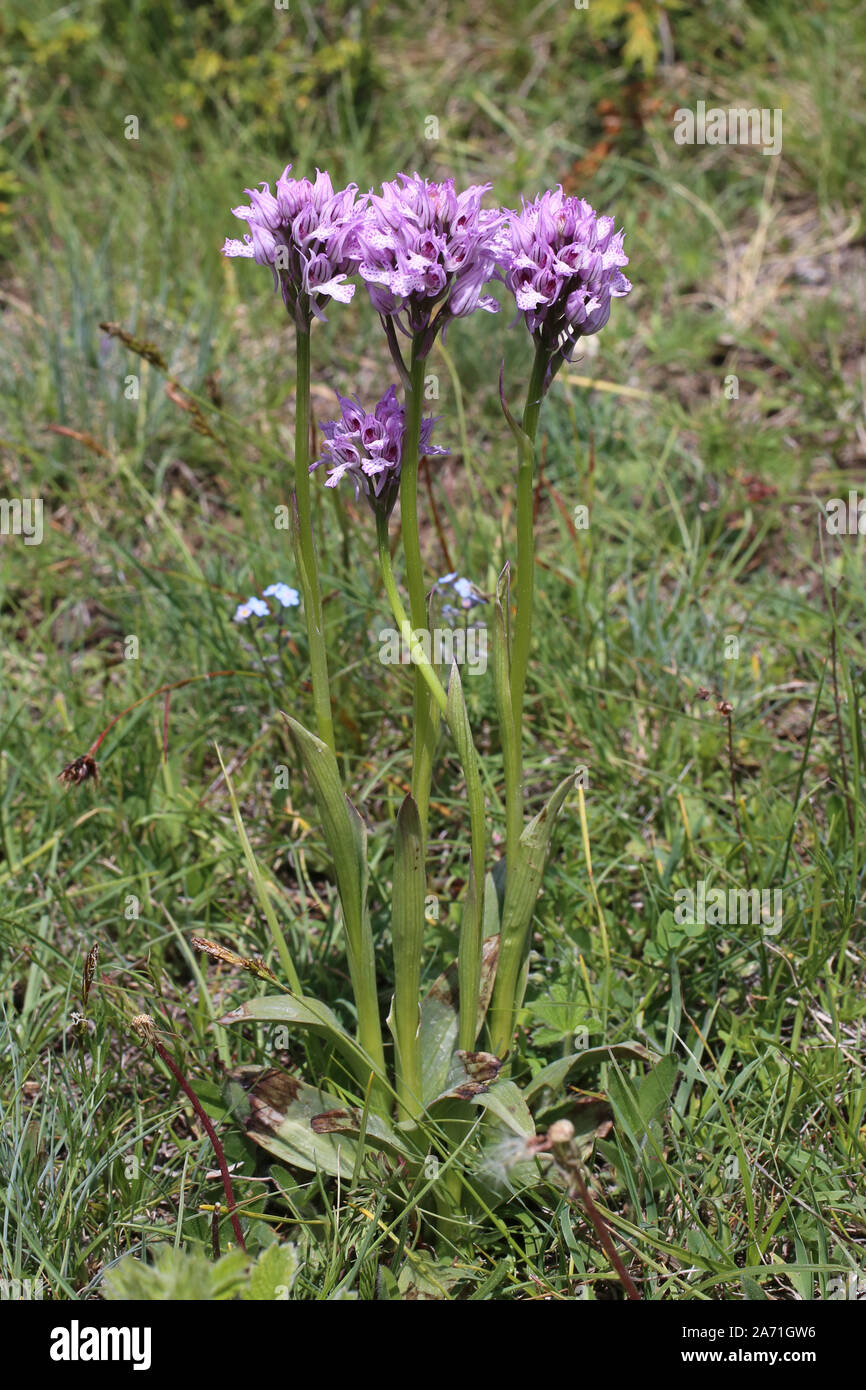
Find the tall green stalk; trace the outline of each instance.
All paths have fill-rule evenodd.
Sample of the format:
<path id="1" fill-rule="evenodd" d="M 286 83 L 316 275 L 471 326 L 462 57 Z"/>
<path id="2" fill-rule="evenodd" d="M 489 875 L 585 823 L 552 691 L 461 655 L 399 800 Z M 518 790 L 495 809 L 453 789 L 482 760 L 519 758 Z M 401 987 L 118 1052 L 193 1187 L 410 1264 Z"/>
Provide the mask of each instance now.
<path id="1" fill-rule="evenodd" d="M 518 439 L 518 475 L 517 498 L 518 554 L 516 592 L 516 615 L 510 666 L 510 687 L 514 748 L 505 763 L 506 785 L 506 852 L 508 869 L 513 865 L 516 848 L 523 827 L 522 744 L 523 706 L 532 632 L 534 592 L 534 485 L 535 442 L 549 352 L 539 344 L 536 350 L 522 421 L 522 439 Z"/>
<path id="2" fill-rule="evenodd" d="M 421 643 L 415 636 L 416 627 L 409 621 L 395 580 L 388 541 L 388 519 L 380 514 L 377 518 L 377 538 L 380 567 L 391 610 L 403 638 L 409 646 L 413 662 L 422 682 L 443 715 L 447 709 L 447 694 Z"/>
<path id="3" fill-rule="evenodd" d="M 421 1066 L 418 1030 L 421 965 L 424 931 L 424 904 L 426 889 L 425 856 L 425 836 L 417 806 L 413 797 L 407 797 L 398 818 L 395 857 L 392 932 L 394 959 L 394 1003 L 389 1021 L 395 1041 L 396 1086 L 401 1118 L 416 1119 L 422 1111 Z M 424 696 L 429 705 L 431 695 L 438 712 L 447 709 L 447 696 L 407 617 L 394 576 L 389 546 L 388 519 L 382 510 L 376 516 L 378 552 L 381 572 L 394 619 L 416 662 L 416 679 L 425 682 Z"/>
<path id="4" fill-rule="evenodd" d="M 412 629 L 426 629 L 428 618 L 418 522 L 418 473 L 425 359 L 418 356 L 418 341 L 413 341 L 405 403 L 405 433 L 403 445 L 400 489 L 401 525 Z M 418 809 L 422 832 L 422 842 L 426 845 L 432 768 L 439 723 L 439 712 L 431 704 L 426 683 L 420 667 L 416 666 L 413 702 L 412 794 Z"/>
<path id="5" fill-rule="evenodd" d="M 478 996 L 480 985 L 486 844 L 485 806 L 477 755 L 473 743 L 458 670 L 453 666 L 447 694 L 415 633 L 415 629 L 408 619 L 395 581 L 388 542 L 388 519 L 380 514 L 377 518 L 377 536 L 380 567 L 392 612 L 403 638 L 409 645 L 418 678 L 423 682 L 425 697 L 439 720 L 443 713 L 453 736 L 467 787 L 472 851 L 472 876 L 465 904 L 460 936 L 458 974 L 460 998 L 459 1045 L 468 1050 L 474 1046 L 477 1029 Z M 411 1076 L 412 1046 L 409 1042 L 406 1063 L 398 1056 L 398 1066 Z M 395 952 L 395 977 L 402 966 Z M 414 959 L 411 951 L 405 951 L 407 961 Z M 401 924 L 401 933 L 407 932 L 405 925 Z M 423 919 L 418 928 L 423 933 Z M 423 848 L 423 835 L 419 842 Z"/>
<path id="6" fill-rule="evenodd" d="M 296 337 L 296 407 L 294 472 L 298 527 L 295 532 L 296 561 L 304 600 L 304 608 L 311 666 L 314 708 L 319 737 L 334 752 L 335 748 L 322 605 L 313 533 L 309 470 L 310 412 L 310 333 L 298 330 Z"/>
<path id="7" fill-rule="evenodd" d="M 388 1020 L 395 1041 L 396 1085 L 400 1120 L 419 1120 L 423 1110 L 422 1065 L 419 1041 L 421 972 L 424 932 L 425 875 L 420 853 L 421 839 L 420 822 L 413 798 L 407 795 L 399 811 L 396 828 L 392 905 L 392 935 L 394 959 L 394 993 L 391 1013 Z"/>
<path id="8" fill-rule="evenodd" d="M 506 799 L 506 867 L 505 916 L 511 912 L 517 899 L 525 893 L 524 870 L 519 863 L 518 848 L 523 831 L 524 815 L 522 730 L 525 689 L 532 633 L 534 590 L 534 487 L 535 445 L 549 351 L 538 343 L 520 427 L 502 403 L 518 445 L 517 519 L 518 535 L 518 560 L 516 590 L 516 613 L 512 646 L 509 654 L 504 616 L 498 606 L 503 595 L 499 591 L 494 629 L 494 673 L 503 752 L 503 765 Z M 498 1021 L 495 1049 L 500 1054 L 508 1050 L 511 1040 L 510 1025 L 501 1023 L 514 1017 L 521 976 L 515 960 L 510 960 L 509 969 L 501 958 L 495 987 L 493 1014 Z"/>

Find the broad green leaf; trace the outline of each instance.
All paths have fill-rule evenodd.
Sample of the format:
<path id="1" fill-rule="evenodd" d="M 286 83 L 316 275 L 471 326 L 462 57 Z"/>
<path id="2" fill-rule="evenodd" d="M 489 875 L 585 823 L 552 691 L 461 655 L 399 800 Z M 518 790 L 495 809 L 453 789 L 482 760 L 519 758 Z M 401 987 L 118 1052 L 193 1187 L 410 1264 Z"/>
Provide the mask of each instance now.
<path id="1" fill-rule="evenodd" d="M 366 1081 L 370 1071 L 376 1072 L 374 1064 L 356 1041 L 347 1033 L 331 1010 L 325 1005 L 311 997 L 284 995 L 255 997 L 217 1020 L 222 1026 L 246 1021 L 269 1022 L 307 1028 L 329 1038 L 340 1051 L 352 1059 L 356 1073 Z M 380 1078 L 386 1074 L 381 1070 Z"/>
<path id="2" fill-rule="evenodd" d="M 472 1102 L 483 1107 L 516 1134 L 524 1136 L 531 1136 L 535 1134 L 535 1126 L 524 1095 L 512 1080 L 496 1081 L 487 1091 L 476 1096 Z"/>
<path id="3" fill-rule="evenodd" d="M 480 1095 L 488 1090 L 497 1077 L 502 1065 L 501 1061 L 492 1054 L 481 1051 L 470 1052 L 457 1049 L 450 1058 L 448 1070 L 443 1089 L 429 1104 L 449 1099 L 473 1101 Z"/>
<path id="4" fill-rule="evenodd" d="M 347 1135 L 354 1142 L 364 1142 L 365 1148 L 375 1152 L 386 1151 L 397 1157 L 417 1162 L 420 1156 L 413 1146 L 402 1136 L 397 1134 L 390 1124 L 369 1110 L 364 1114 L 360 1109 L 343 1105 L 315 1116 L 312 1123 L 317 1134 Z"/>
<path id="5" fill-rule="evenodd" d="M 242 1293 L 243 1300 L 269 1302 L 287 1297 L 298 1271 L 299 1259 L 296 1247 L 292 1244 L 275 1242 L 267 1247 L 260 1255 L 250 1271 L 248 1287 Z"/>
<path id="6" fill-rule="evenodd" d="M 285 995 L 255 997 L 216 1021 L 224 1025 L 250 1020 L 288 1024 L 306 1027 L 330 1035 L 335 1039 L 351 1044 L 352 1040 L 329 1008 L 315 999 L 302 996 Z"/>
<path id="7" fill-rule="evenodd" d="M 458 974 L 456 962 L 452 963 L 448 968 L 433 984 L 421 1005 L 421 1020 L 419 1040 L 421 1058 L 422 1092 L 424 1104 L 428 1105 L 445 1090 L 448 1074 L 458 1035 Z M 480 1032 L 493 990 L 499 946 L 498 935 L 486 940 L 483 945 L 476 1036 Z"/>
<path id="8" fill-rule="evenodd" d="M 624 1042 L 624 1043 L 593 1047 L 557 1060 L 547 1066 L 535 1075 L 523 1090 L 524 1097 L 528 1101 L 545 1089 L 557 1091 L 562 1087 L 571 1071 L 583 1065 L 591 1065 L 607 1061 L 614 1057 L 623 1057 L 646 1061 L 654 1061 L 654 1056 L 642 1045 L 636 1042 Z"/>
<path id="9" fill-rule="evenodd" d="M 351 1180 L 357 1155 L 356 1146 L 351 1138 L 317 1133 L 312 1126 L 313 1118 L 326 1112 L 345 1108 L 340 1097 L 306 1084 L 297 1078 L 275 1068 L 267 1069 L 241 1067 L 229 1075 L 230 1081 L 254 1079 L 239 1104 L 233 1096 L 233 1108 L 244 1120 L 248 1135 L 256 1143 L 290 1166 Z"/>
<path id="10" fill-rule="evenodd" d="M 426 1107 L 444 1089 L 451 1058 L 457 1042 L 458 1029 L 456 964 L 452 964 L 444 974 L 437 978 L 421 1005 L 421 1018 L 419 1040 L 423 1101 Z"/>

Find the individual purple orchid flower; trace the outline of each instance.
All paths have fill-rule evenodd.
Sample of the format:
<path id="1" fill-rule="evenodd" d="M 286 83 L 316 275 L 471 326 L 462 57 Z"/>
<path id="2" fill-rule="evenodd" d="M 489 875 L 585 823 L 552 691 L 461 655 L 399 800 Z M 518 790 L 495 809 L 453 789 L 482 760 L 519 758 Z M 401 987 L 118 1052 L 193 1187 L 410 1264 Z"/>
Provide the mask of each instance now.
<path id="1" fill-rule="evenodd" d="M 504 217 L 502 212 L 482 209 L 481 198 L 491 185 L 475 185 L 458 194 L 451 179 L 438 184 L 413 174 L 383 185 L 381 194 L 370 193 L 357 229 L 358 269 L 367 285 L 371 301 L 383 320 L 398 368 L 402 368 L 393 325 L 416 339 L 416 357 L 427 357 L 436 336 L 454 318 L 467 316 L 477 309 L 498 312 L 497 299 L 483 293 L 508 242 L 503 237 Z"/>
<path id="2" fill-rule="evenodd" d="M 340 420 L 321 425 L 323 454 L 310 468 L 310 473 L 324 464 L 329 469 L 325 485 L 333 488 L 347 475 L 354 484 L 356 498 L 362 491 L 375 512 L 389 516 L 398 497 L 405 429 L 405 412 L 397 397 L 396 388 L 392 384 L 370 414 L 365 411 L 359 400 L 338 395 L 341 412 Z M 421 420 L 420 454 L 430 456 L 448 454 L 448 449 L 430 444 L 432 431 L 436 421 L 433 416 Z"/>
<path id="3" fill-rule="evenodd" d="M 620 268 L 629 262 L 623 250 L 624 231 L 616 232 L 613 217 L 597 215 L 587 201 L 574 197 L 566 197 L 559 185 L 510 215 L 504 279 L 537 345 L 548 353 L 545 389 L 563 361 L 571 361 L 579 339 L 597 332 L 609 321 L 612 299 L 626 296 L 633 287 Z"/>
<path id="4" fill-rule="evenodd" d="M 324 319 L 322 308 L 327 299 L 350 302 L 356 287 L 347 280 L 356 268 L 355 238 L 362 207 L 356 203 L 357 185 L 353 184 L 335 194 L 329 174 L 318 170 L 315 182 L 289 179 L 289 164 L 276 184 L 276 196 L 265 182 L 257 189 L 247 189 L 250 205 L 233 208 L 234 215 L 247 223 L 248 231 L 242 240 L 227 238 L 222 251 L 226 256 L 250 258 L 273 269 L 275 288 L 279 285 L 286 306 L 301 332 L 308 332 L 313 316 Z"/>

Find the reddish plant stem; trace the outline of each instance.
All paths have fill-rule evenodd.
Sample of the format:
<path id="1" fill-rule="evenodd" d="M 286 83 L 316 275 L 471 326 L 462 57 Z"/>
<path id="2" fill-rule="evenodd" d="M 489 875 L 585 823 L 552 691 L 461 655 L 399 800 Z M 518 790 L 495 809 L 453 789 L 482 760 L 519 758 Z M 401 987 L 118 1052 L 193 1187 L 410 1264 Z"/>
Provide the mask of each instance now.
<path id="1" fill-rule="evenodd" d="M 124 716 L 132 712 L 148 701 L 162 694 L 166 694 L 199 681 L 234 676 L 264 679 L 266 673 L 231 669 L 204 673 L 175 682 L 163 685 L 132 703 L 114 716 L 88 750 L 88 757 L 95 754 L 110 731 Z M 167 706 L 165 719 L 167 720 Z"/>
<path id="2" fill-rule="evenodd" d="M 424 476 L 433 522 L 442 551 L 447 572 L 452 572 L 453 566 L 448 546 L 437 507 L 433 490 L 431 476 L 427 457 L 422 455 L 420 463 Z"/>
<path id="3" fill-rule="evenodd" d="M 152 1044 L 157 1053 L 171 1072 L 189 1100 L 213 1147 L 220 1170 L 230 1218 L 237 1243 L 242 1250 L 247 1251 L 237 1212 L 230 1175 L 222 1146 L 214 1128 L 195 1094 L 178 1066 L 162 1044 L 156 1038 L 151 1037 Z"/>
<path id="4" fill-rule="evenodd" d="M 627 1298 L 634 1301 L 640 1301 L 640 1295 L 617 1252 L 610 1235 L 608 1227 L 590 1195 L 589 1190 L 576 1163 L 569 1166 L 569 1173 L 573 1186 L 568 1195 L 574 1199 L 576 1190 L 584 1209 L 592 1224 L 603 1248 L 625 1290 Z"/>
<path id="5" fill-rule="evenodd" d="M 170 706 L 171 690 L 165 692 L 163 726 L 163 741 L 162 746 L 163 762 L 167 762 L 168 735 L 169 729 L 169 708 Z"/>
<path id="6" fill-rule="evenodd" d="M 212 1216 L 212 1246 L 214 1262 L 218 1261 L 220 1257 L 219 1226 L 219 1209 L 217 1204 L 214 1209 Z"/>

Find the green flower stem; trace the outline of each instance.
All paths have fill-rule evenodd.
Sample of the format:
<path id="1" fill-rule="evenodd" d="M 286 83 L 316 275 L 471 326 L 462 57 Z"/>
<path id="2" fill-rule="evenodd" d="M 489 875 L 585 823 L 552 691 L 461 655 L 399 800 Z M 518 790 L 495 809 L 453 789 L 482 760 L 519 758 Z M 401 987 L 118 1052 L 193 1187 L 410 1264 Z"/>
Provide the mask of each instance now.
<path id="1" fill-rule="evenodd" d="M 402 538 L 412 627 L 418 630 L 427 628 L 427 611 L 418 522 L 418 481 L 420 434 L 423 399 L 424 359 L 417 356 L 418 340 L 413 342 L 405 404 L 405 434 L 403 446 L 400 492 Z M 416 667 L 413 706 L 412 794 L 418 808 L 422 831 L 422 842 L 426 843 L 433 760 L 439 720 L 432 710 L 421 665 Z"/>
<path id="2" fill-rule="evenodd" d="M 295 494 L 297 509 L 296 558 L 304 600 L 304 608 L 311 666 L 314 707 L 319 738 L 334 752 L 335 747 L 321 597 L 316 559 L 312 522 L 309 469 L 310 407 L 310 333 L 298 331 L 296 337 L 296 363 Z"/>
<path id="3" fill-rule="evenodd" d="M 375 955 L 368 912 L 365 904 L 363 911 L 361 940 L 354 946 L 347 937 L 347 954 L 357 1019 L 357 1040 L 366 1057 L 370 1059 L 375 1069 L 370 1090 L 370 1106 L 375 1113 L 385 1117 L 390 1114 L 392 1103 L 388 1088 L 381 1079 L 387 1075 L 378 997 Z M 367 1074 L 362 1066 L 358 1072 L 359 1079 L 366 1085 Z"/>
<path id="4" fill-rule="evenodd" d="M 465 903 L 459 950 L 460 1027 L 460 1046 L 470 1050 L 475 1044 L 478 1000 L 480 984 L 486 845 L 485 807 L 477 756 L 473 743 L 457 668 L 453 667 L 447 695 L 414 630 L 408 619 L 395 581 L 388 542 L 388 519 L 381 515 L 377 519 L 377 535 L 380 566 L 391 609 L 404 641 L 408 644 L 414 663 L 433 701 L 437 716 L 444 714 L 455 743 L 466 783 L 469 808 L 472 852 L 472 883 Z"/>
<path id="5" fill-rule="evenodd" d="M 423 1109 L 422 1067 L 419 1040 L 420 1009 L 419 1003 L 425 924 L 424 904 L 426 887 L 423 866 L 420 861 L 420 821 L 412 798 L 407 796 L 398 814 L 396 830 L 392 908 L 392 929 L 394 972 L 394 991 L 392 1009 L 388 1021 L 394 1038 L 396 1083 L 400 1119 L 418 1121 Z"/>
<path id="6" fill-rule="evenodd" d="M 396 1082 L 400 1113 L 403 1119 L 417 1118 L 421 1110 L 421 1060 L 417 1036 L 426 880 L 424 856 L 425 831 L 414 801 L 412 814 L 403 808 L 400 813 L 395 864 L 393 940 L 395 985 L 392 1028 L 395 1038 Z M 422 694 L 429 705 L 431 695 L 439 712 L 447 711 L 447 695 L 408 619 L 396 583 L 390 555 L 387 516 L 377 512 L 377 538 L 380 567 L 392 613 L 426 687 Z M 414 847 L 418 855 L 417 879 L 413 879 L 408 863 Z M 411 835 L 414 840 L 413 847 L 406 843 Z M 418 818 L 412 826 L 413 813 Z"/>
<path id="7" fill-rule="evenodd" d="M 533 491 L 536 438 L 549 352 L 537 344 L 522 420 L 522 432 L 511 422 L 518 441 L 518 485 L 517 492 L 518 560 L 516 590 L 516 615 L 508 678 L 508 691 L 504 687 L 501 670 L 497 699 L 501 727 L 506 803 L 506 904 L 517 890 L 518 846 L 523 831 L 524 811 L 522 734 L 524 697 L 531 641 L 534 592 L 534 500 Z M 495 989 L 497 1032 L 501 1030 L 501 1019 L 512 1020 L 516 1011 L 522 971 L 516 965 L 510 969 L 500 960 Z M 497 1036 L 494 1050 L 501 1054 L 510 1047 L 511 1034 L 509 1026 L 506 1038 Z M 505 636 L 498 630 L 496 638 Z"/>
<path id="8" fill-rule="evenodd" d="M 422 642 L 417 638 L 415 629 L 407 617 L 394 576 L 388 541 L 388 520 L 384 515 L 377 515 L 377 536 L 380 567 L 391 609 L 404 641 L 408 644 L 417 672 L 421 672 L 421 678 L 443 715 L 447 710 L 447 694 L 425 652 Z M 426 630 L 426 625 L 422 624 L 422 630 Z"/>
<path id="9" fill-rule="evenodd" d="M 522 727 L 524 694 L 531 641 L 534 591 L 534 556 L 533 493 L 535 445 L 548 353 L 539 345 L 536 352 L 523 415 L 523 438 L 519 440 L 517 517 L 518 533 L 518 560 L 516 590 L 516 616 L 510 664 L 510 686 L 513 736 L 502 735 L 505 749 L 504 769 L 506 789 L 506 854 L 507 872 L 511 870 L 523 825 L 524 802 L 522 780 Z"/>
<path id="10" fill-rule="evenodd" d="M 458 753 L 465 778 L 470 821 L 471 857 L 470 871 L 471 875 L 463 908 L 458 951 L 458 981 L 459 1003 L 458 1042 L 460 1048 L 469 1051 L 474 1050 L 478 1031 L 478 1002 L 480 993 L 483 934 L 486 853 L 486 829 L 485 806 L 478 758 L 474 745 L 458 670 L 454 664 L 449 685 L 448 722 Z"/>
<path id="11" fill-rule="evenodd" d="M 513 854 L 522 829 L 523 813 L 522 764 L 522 727 L 524 694 L 531 641 L 534 589 L 534 558 L 533 491 L 536 435 L 549 352 L 539 345 L 536 351 L 522 422 L 524 437 L 519 449 L 517 513 L 518 537 L 518 558 L 516 592 L 516 616 L 510 675 L 512 715 L 517 747 L 517 782 L 506 789 L 507 811 L 507 837 L 506 848 L 508 863 L 513 863 Z M 512 766 L 508 780 L 512 782 L 514 770 Z"/>

